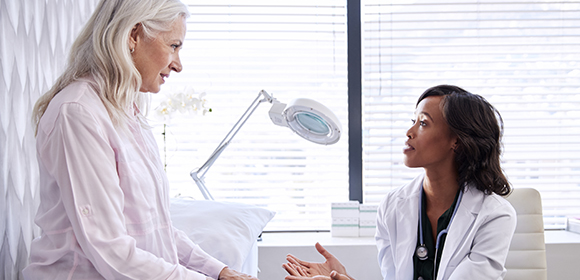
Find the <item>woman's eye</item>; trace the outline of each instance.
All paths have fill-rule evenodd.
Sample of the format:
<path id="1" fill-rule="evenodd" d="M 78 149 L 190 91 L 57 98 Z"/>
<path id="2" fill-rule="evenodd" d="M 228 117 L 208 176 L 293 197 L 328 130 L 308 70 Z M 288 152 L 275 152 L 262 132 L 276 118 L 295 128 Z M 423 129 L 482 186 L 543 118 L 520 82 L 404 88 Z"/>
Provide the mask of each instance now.
<path id="1" fill-rule="evenodd" d="M 420 121 L 420 126 L 426 126 L 426 122 L 424 121 Z"/>
<path id="2" fill-rule="evenodd" d="M 414 125 L 416 122 L 416 120 L 415 119 L 411 119 L 412 124 Z"/>

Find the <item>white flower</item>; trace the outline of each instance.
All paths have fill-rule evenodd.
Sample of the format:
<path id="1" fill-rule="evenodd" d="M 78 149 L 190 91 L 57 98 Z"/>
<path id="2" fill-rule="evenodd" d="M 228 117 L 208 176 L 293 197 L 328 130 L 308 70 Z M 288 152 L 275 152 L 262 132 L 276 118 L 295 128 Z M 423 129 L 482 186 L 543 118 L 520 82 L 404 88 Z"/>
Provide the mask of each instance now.
<path id="1" fill-rule="evenodd" d="M 207 112 L 211 112 L 211 109 L 206 107 L 206 93 L 202 92 L 198 94 L 192 88 L 188 87 L 183 90 L 170 94 L 166 94 L 167 98 L 162 101 L 155 109 L 157 117 L 165 123 L 169 123 L 172 116 L 176 111 L 182 114 L 188 113 L 191 115 L 201 112 L 204 116 Z"/>

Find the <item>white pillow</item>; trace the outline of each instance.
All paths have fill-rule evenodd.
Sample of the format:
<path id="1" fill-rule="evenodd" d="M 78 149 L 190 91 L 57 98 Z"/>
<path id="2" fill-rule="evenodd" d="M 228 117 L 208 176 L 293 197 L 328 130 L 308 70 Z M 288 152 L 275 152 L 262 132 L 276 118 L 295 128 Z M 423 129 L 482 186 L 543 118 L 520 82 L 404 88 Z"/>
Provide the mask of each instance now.
<path id="1" fill-rule="evenodd" d="M 245 204 L 204 200 L 196 200 L 180 198 L 173 198 L 171 202 L 170 211 L 173 224 L 176 228 L 184 231 L 193 242 L 197 244 L 206 252 L 235 270 L 240 271 L 255 242 L 268 222 L 274 217 L 275 213 L 267 209 Z"/>

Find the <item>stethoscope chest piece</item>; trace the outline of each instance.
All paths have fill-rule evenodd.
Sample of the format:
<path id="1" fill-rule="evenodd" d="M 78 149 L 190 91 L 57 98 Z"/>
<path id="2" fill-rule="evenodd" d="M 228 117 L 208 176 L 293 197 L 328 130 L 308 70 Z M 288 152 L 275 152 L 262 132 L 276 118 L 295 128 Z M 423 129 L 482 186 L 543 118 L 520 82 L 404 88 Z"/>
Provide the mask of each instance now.
<path id="1" fill-rule="evenodd" d="M 423 244 L 418 247 L 417 246 L 416 252 L 416 256 L 417 256 L 419 260 L 423 261 L 427 259 L 428 257 L 428 252 L 426 246 Z"/>

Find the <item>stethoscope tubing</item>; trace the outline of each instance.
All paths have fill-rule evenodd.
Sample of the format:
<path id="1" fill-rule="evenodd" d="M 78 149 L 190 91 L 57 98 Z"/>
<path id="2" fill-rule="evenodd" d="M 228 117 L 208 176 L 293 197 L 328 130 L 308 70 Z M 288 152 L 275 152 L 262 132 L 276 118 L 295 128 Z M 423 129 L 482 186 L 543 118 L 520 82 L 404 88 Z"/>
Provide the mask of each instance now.
<path id="1" fill-rule="evenodd" d="M 443 234 L 447 234 L 456 214 L 458 208 L 461 202 L 464 190 L 460 189 L 459 197 L 455 206 L 450 220 L 448 224 L 446 229 L 442 230 L 437 236 L 436 240 L 435 253 L 434 266 L 433 275 L 433 279 L 435 280 L 435 273 L 437 270 L 437 263 L 436 263 L 439 246 L 440 240 Z M 427 255 L 427 249 L 424 242 L 422 224 L 422 202 L 424 190 L 422 184 L 421 191 L 419 201 L 419 225 L 420 235 L 419 233 L 421 248 L 422 246 L 426 257 Z M 425 260 L 427 257 L 422 258 L 421 256 L 417 255 L 418 259 Z M 416 254 L 418 254 L 418 250 L 416 250 Z"/>

